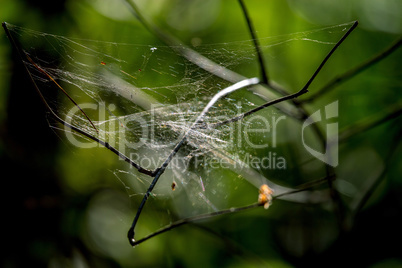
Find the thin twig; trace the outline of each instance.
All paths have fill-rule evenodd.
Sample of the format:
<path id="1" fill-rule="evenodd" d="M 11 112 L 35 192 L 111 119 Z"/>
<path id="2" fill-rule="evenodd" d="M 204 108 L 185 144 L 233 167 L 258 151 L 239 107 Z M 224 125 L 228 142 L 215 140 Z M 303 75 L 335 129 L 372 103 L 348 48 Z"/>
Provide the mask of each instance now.
<path id="1" fill-rule="evenodd" d="M 372 66 L 385 58 L 397 50 L 402 44 L 402 38 L 400 38 L 397 40 L 382 52 L 363 63 L 354 68 L 349 70 L 343 74 L 339 75 L 329 82 L 323 87 L 311 95 L 306 99 L 300 100 L 298 101 L 304 103 L 311 102 L 321 96 L 329 92 L 337 86 L 347 81 L 355 76 L 361 72 Z"/>
<path id="2" fill-rule="evenodd" d="M 131 245 L 135 246 L 144 242 L 156 236 L 176 228 L 186 224 L 193 223 L 201 220 L 223 215 L 228 214 L 239 212 L 256 208 L 264 205 L 264 203 L 257 203 L 259 202 L 249 205 L 235 208 L 231 208 L 210 213 L 190 217 L 176 221 L 154 232 L 147 236 L 136 241 L 132 241 Z M 298 193 L 306 190 L 313 187 L 324 183 L 328 180 L 332 180 L 335 178 L 332 176 L 329 178 L 325 177 L 315 181 L 304 184 L 298 187 L 294 190 L 275 196 L 273 196 L 273 200 L 279 199 L 284 196 Z"/>
<path id="3" fill-rule="evenodd" d="M 353 125 L 353 126 L 341 131 L 339 135 L 339 142 L 343 142 L 351 138 L 351 137 L 371 129 L 376 127 L 384 123 L 389 121 L 402 115 L 402 110 L 401 105 L 397 105 L 397 107 L 395 107 L 388 113 L 379 117 L 378 116 L 373 118 L 371 116 L 369 121 L 359 122 Z"/>
<path id="4" fill-rule="evenodd" d="M 255 203 L 250 205 L 242 207 L 236 208 L 232 208 L 215 212 L 199 215 L 179 220 L 167 226 L 162 228 L 155 232 L 143 238 L 136 241 L 132 241 L 130 245 L 135 246 L 144 242 L 149 239 L 158 235 L 176 228 L 185 224 L 191 223 L 197 221 L 221 215 L 223 215 L 231 213 L 238 212 L 258 207 L 264 205 L 259 203 Z"/>
<path id="5" fill-rule="evenodd" d="M 351 219 L 354 220 L 359 212 L 363 209 L 364 206 L 373 194 L 377 188 L 383 180 L 389 169 L 388 166 L 390 165 L 386 165 L 383 170 L 367 191 L 363 196 L 356 206 L 352 212 Z M 400 136 L 401 138 L 402 132 L 402 128 L 396 136 L 395 134 L 393 145 L 395 146 L 391 146 L 390 150 L 387 155 L 384 162 L 386 163 L 390 163 L 393 158 L 395 157 L 396 153 L 398 150 L 401 143 Z"/>
<path id="6" fill-rule="evenodd" d="M 267 84 L 268 86 L 269 82 L 268 75 L 267 71 L 263 57 L 261 47 L 259 43 L 258 39 L 251 20 L 248 13 L 247 9 L 243 1 L 244 0 L 238 0 L 244 16 L 246 20 L 253 43 L 256 51 L 259 64 L 260 68 L 261 78 L 262 83 Z"/>

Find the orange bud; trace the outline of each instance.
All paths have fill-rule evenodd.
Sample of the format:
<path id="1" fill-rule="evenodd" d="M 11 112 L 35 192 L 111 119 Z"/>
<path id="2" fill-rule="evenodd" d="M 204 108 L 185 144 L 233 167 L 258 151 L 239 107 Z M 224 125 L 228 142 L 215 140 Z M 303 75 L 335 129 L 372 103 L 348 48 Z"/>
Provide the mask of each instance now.
<path id="1" fill-rule="evenodd" d="M 260 187 L 259 191 L 258 202 L 260 204 L 264 204 L 264 208 L 267 210 L 272 200 L 273 189 L 272 191 L 272 189 L 267 186 L 269 185 L 264 184 Z"/>

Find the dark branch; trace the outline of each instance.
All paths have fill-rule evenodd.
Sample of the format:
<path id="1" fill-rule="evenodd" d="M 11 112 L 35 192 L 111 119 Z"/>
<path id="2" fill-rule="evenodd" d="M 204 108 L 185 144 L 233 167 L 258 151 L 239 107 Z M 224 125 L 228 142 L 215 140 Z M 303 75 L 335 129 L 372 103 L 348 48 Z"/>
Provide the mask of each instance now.
<path id="1" fill-rule="evenodd" d="M 402 37 L 401 39 L 396 40 L 393 44 L 377 55 L 356 67 L 336 77 L 319 90 L 311 95 L 309 98 L 303 100 L 299 100 L 299 102 L 311 102 L 321 96 L 329 92 L 337 86 L 347 81 L 363 71 L 374 65 L 388 56 L 398 49 L 402 44 Z"/>

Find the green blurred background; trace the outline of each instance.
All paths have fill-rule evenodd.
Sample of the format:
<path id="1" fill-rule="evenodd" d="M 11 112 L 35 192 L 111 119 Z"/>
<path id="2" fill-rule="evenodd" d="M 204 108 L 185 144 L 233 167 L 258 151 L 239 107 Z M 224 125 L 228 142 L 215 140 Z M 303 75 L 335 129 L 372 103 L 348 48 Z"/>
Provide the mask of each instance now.
<path id="1" fill-rule="evenodd" d="M 2 170 L 3 242 L 1 267 L 149 267 L 262 267 L 320 266 L 357 265 L 363 267 L 402 267 L 402 256 L 398 244 L 401 239 L 402 179 L 401 151 L 399 143 L 402 123 L 400 118 L 393 119 L 372 130 L 362 132 L 341 144 L 340 165 L 337 169 L 342 188 L 349 182 L 359 188 L 349 195 L 365 190 L 365 181 L 373 181 L 386 168 L 385 175 L 364 208 L 351 223 L 347 233 L 341 236 L 333 229 L 333 212 L 311 205 L 277 201 L 268 212 L 258 209 L 205 222 L 202 226 L 212 229 L 216 233 L 192 226 L 185 226 L 155 238 L 133 249 L 128 244 L 125 233 L 135 209 L 123 186 L 110 171 L 122 165 L 115 155 L 103 149 L 79 150 L 67 145 L 49 126 L 46 119 L 46 112 L 4 32 L 0 36 L 0 161 Z M 361 24 L 336 53 L 312 87 L 311 92 L 327 81 L 379 53 L 402 34 L 402 3 L 397 1 L 340 1 L 244 0 L 259 37 L 287 34 L 357 20 Z M 19 26 L 59 35 L 107 41 L 153 44 L 158 42 L 125 8 L 121 1 L 43 1 L 1 0 L 0 19 Z M 182 0 L 160 0 L 156 1 L 136 1 L 142 12 L 161 28 L 175 35 L 187 44 L 199 39 L 204 43 L 217 43 L 250 39 L 238 2 L 233 0 L 188 1 Z M 311 110 L 333 100 L 339 100 L 341 111 L 339 119 L 340 129 L 347 128 L 363 120 L 369 121 L 386 114 L 392 109 L 401 106 L 402 73 L 401 68 L 402 53 L 400 49 L 389 57 L 343 84 L 311 106 Z M 280 59 L 283 63 L 281 70 L 269 69 L 273 78 L 294 90 L 308 78 L 317 62 L 310 66 L 308 61 L 311 56 L 296 46 L 285 53 Z M 103 227 L 94 232 L 88 229 L 96 225 Z M 391 149 L 396 149 L 393 158 L 387 158 Z M 143 218 L 144 224 L 152 219 Z"/>

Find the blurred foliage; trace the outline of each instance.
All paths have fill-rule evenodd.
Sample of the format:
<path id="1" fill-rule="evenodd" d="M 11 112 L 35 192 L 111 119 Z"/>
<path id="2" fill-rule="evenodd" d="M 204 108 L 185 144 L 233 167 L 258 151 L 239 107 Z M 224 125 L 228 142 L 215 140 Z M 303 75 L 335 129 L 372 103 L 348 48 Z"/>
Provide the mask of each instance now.
<path id="1" fill-rule="evenodd" d="M 125 166 L 115 155 L 104 149 L 77 149 L 65 144 L 62 136 L 49 128 L 44 108 L 4 33 L 0 37 L 0 161 L 3 172 L 2 177 L 3 233 L 6 242 L 1 254 L 1 267 L 47 266 L 52 267 L 141 267 L 150 266 L 193 267 L 255 267 L 330 266 L 351 265 L 381 267 L 400 267 L 402 260 L 400 249 L 395 245 L 402 239 L 401 226 L 402 197 L 400 138 L 402 118 L 392 119 L 377 127 L 360 133 L 341 144 L 337 186 L 345 203 L 361 191 L 353 186 L 365 187 L 379 176 L 383 178 L 362 210 L 348 223 L 347 232 L 340 234 L 337 230 L 335 215 L 331 210 L 314 205 L 276 201 L 268 211 L 257 209 L 214 219 L 196 226 L 188 225 L 154 238 L 132 249 L 126 239 L 126 233 L 137 205 L 133 204 L 123 186 L 110 171 Z M 276 36 L 359 19 L 360 25 L 335 54 L 311 87 L 311 93 L 331 79 L 382 51 L 402 33 L 402 7 L 399 1 L 303 1 L 283 0 L 264 1 L 244 0 L 259 37 Z M 128 10 L 123 1 L 86 1 L 70 0 L 49 2 L 43 1 L 3 0 L 0 11 L 1 20 L 23 27 L 70 37 L 127 43 L 161 44 Z M 186 44 L 219 43 L 250 39 L 246 23 L 237 1 L 231 0 L 188 1 L 180 0 L 143 1 L 135 1 L 144 14 L 165 31 L 175 35 Z M 389 57 L 341 85 L 307 108 L 312 111 L 334 100 L 339 100 L 340 109 L 339 124 L 342 130 L 357 123 L 389 112 L 389 108 L 401 106 L 402 70 L 400 63 L 402 53 L 400 49 Z M 278 51 L 281 55 L 272 65 L 268 61 L 268 72 L 274 80 L 295 91 L 307 80 L 324 54 L 305 47 L 294 46 Z M 156 211 L 141 218 L 143 232 L 159 227 L 152 218 L 158 216 Z M 252 73 L 255 69 L 245 67 L 244 74 Z M 291 172 L 302 173 L 304 167 L 296 168 Z M 388 157 L 393 148 L 395 153 Z"/>

